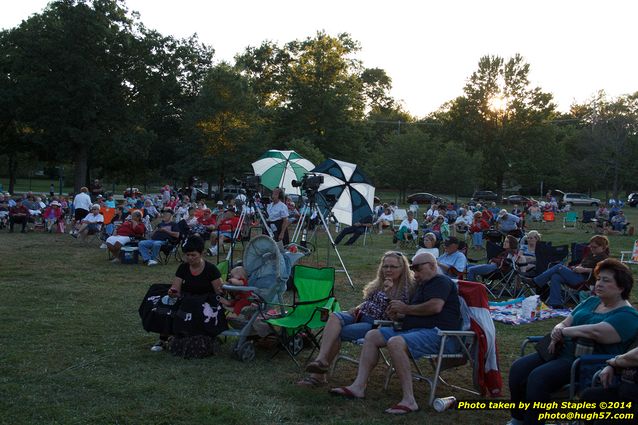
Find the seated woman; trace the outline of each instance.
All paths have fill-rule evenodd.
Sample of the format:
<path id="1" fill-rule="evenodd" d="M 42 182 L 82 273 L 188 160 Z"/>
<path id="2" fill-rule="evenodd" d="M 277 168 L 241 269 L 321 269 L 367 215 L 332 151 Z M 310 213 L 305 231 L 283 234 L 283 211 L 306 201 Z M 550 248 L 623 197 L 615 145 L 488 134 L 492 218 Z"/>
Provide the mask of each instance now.
<path id="1" fill-rule="evenodd" d="M 638 312 L 628 301 L 633 285 L 633 278 L 630 269 L 619 261 L 614 259 L 607 259 L 597 264 L 594 273 L 596 279 L 594 295 L 577 306 L 567 318 L 555 326 L 551 333 L 551 342 L 548 349 L 549 353 L 558 353 L 554 360 L 545 361 L 537 352 L 517 359 L 511 366 L 509 377 L 511 400 L 518 406 L 521 401 L 541 402 L 550 400 L 550 394 L 567 384 L 570 379 L 570 368 L 575 357 L 574 352 L 579 339 L 593 341 L 595 354 L 620 354 L 626 352 L 638 333 Z M 537 423 L 537 411 L 530 409 L 512 409 L 512 425 Z"/>
<path id="2" fill-rule="evenodd" d="M 382 234 L 384 228 L 391 227 L 394 219 L 393 213 L 389 207 L 384 210 L 384 212 L 377 219 L 373 224 L 373 226 L 377 227 L 379 234 Z"/>
<path id="3" fill-rule="evenodd" d="M 472 224 L 469 229 L 472 236 L 473 245 L 472 248 L 475 249 L 483 249 L 483 232 L 489 229 L 489 222 L 484 217 L 483 212 L 478 211 L 474 213 L 474 218 Z"/>
<path id="4" fill-rule="evenodd" d="M 518 263 L 520 258 L 520 253 L 518 249 L 518 242 L 516 238 L 510 235 L 507 235 L 503 244 L 504 251 L 496 257 L 492 258 L 488 264 L 471 266 L 467 268 L 467 279 L 470 281 L 475 281 L 476 277 L 479 275 L 483 276 L 493 272 L 499 269 L 509 269 L 508 264 Z"/>
<path id="5" fill-rule="evenodd" d="M 609 257 L 609 241 L 606 236 L 596 235 L 591 238 L 589 242 L 589 252 L 583 259 L 580 264 L 571 268 L 561 264 L 555 265 L 532 279 L 533 283 L 540 288 L 550 285 L 550 291 L 548 300 L 548 304 L 553 307 L 558 308 L 562 307 L 561 288 L 563 284 L 575 288 L 579 287 L 585 283 L 592 285 L 595 279 L 592 273 L 597 264 L 601 261 Z"/>
<path id="6" fill-rule="evenodd" d="M 424 231 L 430 232 L 436 235 L 437 239 L 441 241 L 448 239 L 450 235 L 450 229 L 448 224 L 445 220 L 444 216 L 439 215 L 431 224 L 431 226 Z"/>
<path id="7" fill-rule="evenodd" d="M 534 201 L 532 205 L 528 208 L 528 211 L 532 219 L 532 221 L 538 222 L 542 221 L 542 214 L 541 209 L 537 201 Z"/>
<path id="8" fill-rule="evenodd" d="M 188 239 L 182 248 L 185 262 L 179 265 L 176 272 L 169 290 L 168 295 L 172 297 L 181 297 L 188 294 L 197 295 L 203 295 L 211 293 L 219 294 L 221 298 L 223 281 L 221 279 L 221 274 L 215 265 L 206 261 L 203 256 L 205 245 L 204 240 L 196 236 Z M 152 352 L 161 352 L 165 348 L 169 335 L 160 335 L 160 340 L 150 348 Z"/>
<path id="9" fill-rule="evenodd" d="M 432 255 L 435 259 L 439 257 L 440 253 L 438 248 L 436 247 L 437 241 L 437 236 L 433 233 L 429 232 L 424 235 L 423 240 L 423 246 L 415 252 L 415 256 L 424 253 L 428 253 Z"/>
<path id="10" fill-rule="evenodd" d="M 64 233 L 65 225 L 63 216 L 64 216 L 61 205 L 58 201 L 54 200 L 49 205 L 43 212 L 43 217 L 46 223 L 46 227 L 49 233 L 53 232 L 54 228 L 58 227 L 57 228 L 60 233 Z"/>
<path id="11" fill-rule="evenodd" d="M 122 223 L 116 230 L 116 235 L 107 238 L 106 243 L 107 248 L 113 257 L 112 262 L 116 263 L 121 261 L 119 259 L 119 254 L 122 247 L 131 241 L 133 237 L 139 238 L 143 238 L 145 233 L 146 229 L 142 221 L 142 213 L 139 211 L 134 211 L 130 219 Z"/>
<path id="12" fill-rule="evenodd" d="M 633 403 L 632 407 L 622 413 L 634 412 L 634 415 L 638 414 L 638 346 L 629 351 L 606 361 L 608 365 L 601 371 L 599 376 L 602 387 L 588 388 L 580 395 L 580 400 L 591 402 L 612 401 L 625 402 L 629 402 Z M 614 384 L 616 376 L 620 378 L 618 383 Z"/>
<path id="13" fill-rule="evenodd" d="M 320 350 L 315 360 L 309 363 L 305 370 L 311 374 L 300 381 L 296 385 L 307 386 L 320 386 L 327 383 L 326 375 L 331 364 L 339 352 L 341 340 L 354 341 L 365 337 L 366 333 L 373 328 L 374 320 L 389 320 L 386 311 L 389 300 L 396 299 L 407 303 L 410 297 L 413 286 L 413 275 L 409 268 L 409 264 L 407 258 L 399 252 L 391 251 L 384 254 L 379 265 L 376 278 L 365 286 L 363 291 L 364 301 L 359 305 L 349 310 L 331 314 L 325 327 L 323 333 Z"/>
<path id="14" fill-rule="evenodd" d="M 521 271 L 526 272 L 533 272 L 536 262 L 536 249 L 537 245 L 541 240 L 542 235 L 536 230 L 530 230 L 527 234 L 521 244 L 520 249 L 522 260 Z"/>

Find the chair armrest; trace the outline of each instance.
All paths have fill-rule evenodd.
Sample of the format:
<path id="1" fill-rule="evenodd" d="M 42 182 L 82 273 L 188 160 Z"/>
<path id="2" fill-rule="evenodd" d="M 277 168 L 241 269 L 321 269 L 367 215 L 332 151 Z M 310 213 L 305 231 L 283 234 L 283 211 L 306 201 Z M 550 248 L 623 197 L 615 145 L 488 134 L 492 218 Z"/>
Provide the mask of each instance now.
<path id="1" fill-rule="evenodd" d="M 476 333 L 472 331 L 451 330 L 439 330 L 438 333 L 439 336 L 447 335 L 448 336 L 457 336 L 462 337 L 466 336 L 468 337 L 472 337 L 476 335 Z"/>
<path id="2" fill-rule="evenodd" d="M 527 336 L 523 342 L 522 341 L 520 355 L 522 358 L 525 354 L 525 351 L 528 344 L 533 343 L 537 343 L 544 337 L 542 336 Z"/>
<path id="3" fill-rule="evenodd" d="M 374 320 L 374 325 L 381 327 L 390 327 L 394 325 L 394 322 L 391 320 Z"/>

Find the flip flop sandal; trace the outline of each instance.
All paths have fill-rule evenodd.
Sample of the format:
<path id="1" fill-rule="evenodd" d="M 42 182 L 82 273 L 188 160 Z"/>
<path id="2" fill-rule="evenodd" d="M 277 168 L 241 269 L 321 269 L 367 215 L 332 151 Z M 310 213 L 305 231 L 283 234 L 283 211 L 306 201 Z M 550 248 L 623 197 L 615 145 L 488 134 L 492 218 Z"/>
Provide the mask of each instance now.
<path id="1" fill-rule="evenodd" d="M 306 372 L 320 374 L 324 374 L 328 372 L 329 366 L 330 365 L 325 365 L 315 360 L 315 361 L 310 362 L 305 368 Z"/>
<path id="2" fill-rule="evenodd" d="M 362 399 L 365 397 L 361 397 L 357 396 L 350 390 L 346 387 L 336 387 L 338 388 L 334 388 L 329 391 L 330 394 L 340 396 L 349 399 Z"/>
<path id="3" fill-rule="evenodd" d="M 310 387 L 312 388 L 325 386 L 328 383 L 325 381 L 320 381 L 320 380 L 316 378 L 311 376 L 309 376 L 305 377 L 296 383 L 297 386 L 306 387 Z"/>
<path id="4" fill-rule="evenodd" d="M 395 415 L 405 415 L 411 413 L 413 413 L 419 411 L 419 409 L 412 409 L 407 406 L 400 404 L 396 404 L 391 407 L 385 410 L 384 412 L 388 414 Z M 395 410 L 398 412 L 393 412 L 390 410 Z"/>

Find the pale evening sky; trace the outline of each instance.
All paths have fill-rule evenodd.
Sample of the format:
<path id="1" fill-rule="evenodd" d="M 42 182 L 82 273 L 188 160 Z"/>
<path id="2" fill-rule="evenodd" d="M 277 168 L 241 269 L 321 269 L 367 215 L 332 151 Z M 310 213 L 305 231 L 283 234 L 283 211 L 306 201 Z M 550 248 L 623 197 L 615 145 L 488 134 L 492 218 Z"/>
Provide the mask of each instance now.
<path id="1" fill-rule="evenodd" d="M 637 91 L 638 55 L 634 53 L 636 37 L 635 18 L 638 14 L 638 2 L 627 0 L 609 1 L 575 0 L 469 0 L 431 1 L 325 0 L 321 1 L 277 0 L 266 1 L 144 0 L 127 0 L 128 9 L 140 12 L 142 21 L 147 27 L 181 38 L 197 33 L 201 41 L 214 47 L 216 61 L 230 61 L 247 46 L 256 46 L 265 40 L 283 43 L 312 36 L 320 29 L 332 35 L 347 31 L 363 48 L 357 56 L 368 67 L 383 68 L 393 80 L 392 94 L 413 115 L 421 117 L 435 110 L 443 103 L 461 94 L 466 80 L 476 68 L 480 57 L 489 53 L 507 58 L 519 52 L 531 66 L 531 83 L 553 94 L 560 110 L 567 111 L 572 102 L 584 102 L 602 88 L 612 97 Z M 44 0 L 2 0 L 0 4 L 0 29 L 15 27 L 31 14 L 41 12 L 48 2 Z"/>

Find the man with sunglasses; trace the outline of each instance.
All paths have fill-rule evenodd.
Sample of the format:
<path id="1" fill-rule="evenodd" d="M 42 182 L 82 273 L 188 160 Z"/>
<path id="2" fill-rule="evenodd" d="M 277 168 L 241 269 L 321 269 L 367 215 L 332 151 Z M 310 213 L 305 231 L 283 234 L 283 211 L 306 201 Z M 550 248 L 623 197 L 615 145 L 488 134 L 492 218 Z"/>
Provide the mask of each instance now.
<path id="1" fill-rule="evenodd" d="M 366 335 L 362 350 L 356 379 L 349 387 L 332 388 L 331 393 L 350 398 L 363 398 L 370 373 L 379 360 L 379 348 L 387 346 L 395 369 L 400 380 L 403 393 L 402 399 L 398 403 L 387 409 L 386 413 L 400 415 L 418 411 L 419 407 L 414 397 L 410 357 L 417 359 L 425 355 L 439 352 L 441 338 L 438 334 L 438 330 L 460 330 L 462 325 L 458 292 L 455 284 L 447 277 L 438 273 L 438 267 L 435 257 L 428 253 L 415 255 L 411 268 L 418 283 L 409 305 L 397 299 L 391 301 L 387 310 L 388 316 L 401 323 L 401 330 L 390 327 L 383 327 L 369 331 Z M 458 342 L 449 339 L 445 346 L 446 352 L 453 352 L 458 349 Z"/>

